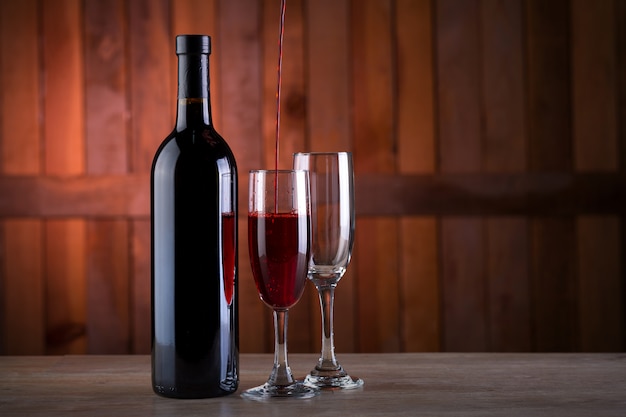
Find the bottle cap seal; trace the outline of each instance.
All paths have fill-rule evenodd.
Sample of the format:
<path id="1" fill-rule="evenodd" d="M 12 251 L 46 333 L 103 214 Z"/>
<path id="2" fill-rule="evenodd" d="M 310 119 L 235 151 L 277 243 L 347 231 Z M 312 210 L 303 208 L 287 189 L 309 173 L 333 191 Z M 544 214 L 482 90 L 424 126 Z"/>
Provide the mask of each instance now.
<path id="1" fill-rule="evenodd" d="M 206 35 L 177 35 L 176 38 L 176 55 L 187 54 L 211 54 L 211 40 L 210 36 Z"/>

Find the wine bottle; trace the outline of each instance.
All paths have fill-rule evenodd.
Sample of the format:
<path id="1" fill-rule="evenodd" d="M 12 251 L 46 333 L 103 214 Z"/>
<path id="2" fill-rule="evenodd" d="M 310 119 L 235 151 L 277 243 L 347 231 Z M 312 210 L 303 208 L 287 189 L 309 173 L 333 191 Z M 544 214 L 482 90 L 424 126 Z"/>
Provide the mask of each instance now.
<path id="1" fill-rule="evenodd" d="M 220 396 L 235 392 L 239 383 L 238 342 L 237 257 L 237 169 L 232 150 L 212 126 L 209 83 L 209 57 L 211 50 L 211 37 L 203 35 L 181 35 L 176 37 L 176 53 L 178 57 L 178 102 L 175 128 L 160 145 L 153 160 L 151 175 L 151 242 L 152 386 L 156 394 L 177 398 L 203 398 Z"/>

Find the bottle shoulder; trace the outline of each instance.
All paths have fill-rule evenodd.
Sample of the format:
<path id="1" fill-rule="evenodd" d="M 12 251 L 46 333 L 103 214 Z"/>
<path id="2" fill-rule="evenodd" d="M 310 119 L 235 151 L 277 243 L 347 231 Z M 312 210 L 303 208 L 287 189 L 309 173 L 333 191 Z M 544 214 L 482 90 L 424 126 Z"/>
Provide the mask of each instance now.
<path id="1" fill-rule="evenodd" d="M 212 155 L 217 158 L 224 157 L 231 160 L 233 165 L 235 164 L 234 154 L 225 139 L 210 125 L 199 125 L 187 127 L 181 130 L 175 129 L 163 140 L 158 149 L 155 158 L 164 152 L 184 154 L 190 156 Z"/>

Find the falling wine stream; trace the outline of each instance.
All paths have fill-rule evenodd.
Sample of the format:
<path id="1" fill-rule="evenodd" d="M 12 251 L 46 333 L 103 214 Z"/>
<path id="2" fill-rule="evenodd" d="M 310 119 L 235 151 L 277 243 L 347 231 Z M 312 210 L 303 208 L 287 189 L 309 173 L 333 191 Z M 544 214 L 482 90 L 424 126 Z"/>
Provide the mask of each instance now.
<path id="1" fill-rule="evenodd" d="M 286 4 L 286 0 L 281 0 L 281 5 L 279 29 L 278 58 L 277 73 L 276 113 L 276 121 L 275 144 L 275 165 L 274 196 L 275 208 L 274 212 L 278 214 L 278 170 L 279 160 L 280 126 L 281 104 L 282 67 L 282 56 L 284 32 L 284 27 Z"/>

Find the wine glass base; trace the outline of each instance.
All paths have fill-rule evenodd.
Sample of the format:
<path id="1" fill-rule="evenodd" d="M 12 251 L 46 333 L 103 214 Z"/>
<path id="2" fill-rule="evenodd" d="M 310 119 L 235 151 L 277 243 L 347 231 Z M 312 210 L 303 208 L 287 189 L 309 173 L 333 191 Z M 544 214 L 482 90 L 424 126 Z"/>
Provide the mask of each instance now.
<path id="1" fill-rule="evenodd" d="M 304 380 L 304 385 L 326 390 L 347 390 L 359 388 L 364 385 L 364 381 L 360 378 L 352 377 L 348 375 L 334 376 L 325 376 L 308 374 Z"/>
<path id="2" fill-rule="evenodd" d="M 260 401 L 276 398 L 291 398 L 304 399 L 311 398 L 319 394 L 319 389 L 309 386 L 304 385 L 302 382 L 296 382 L 289 385 L 272 385 L 268 383 L 246 390 L 241 395 L 243 398 Z"/>

